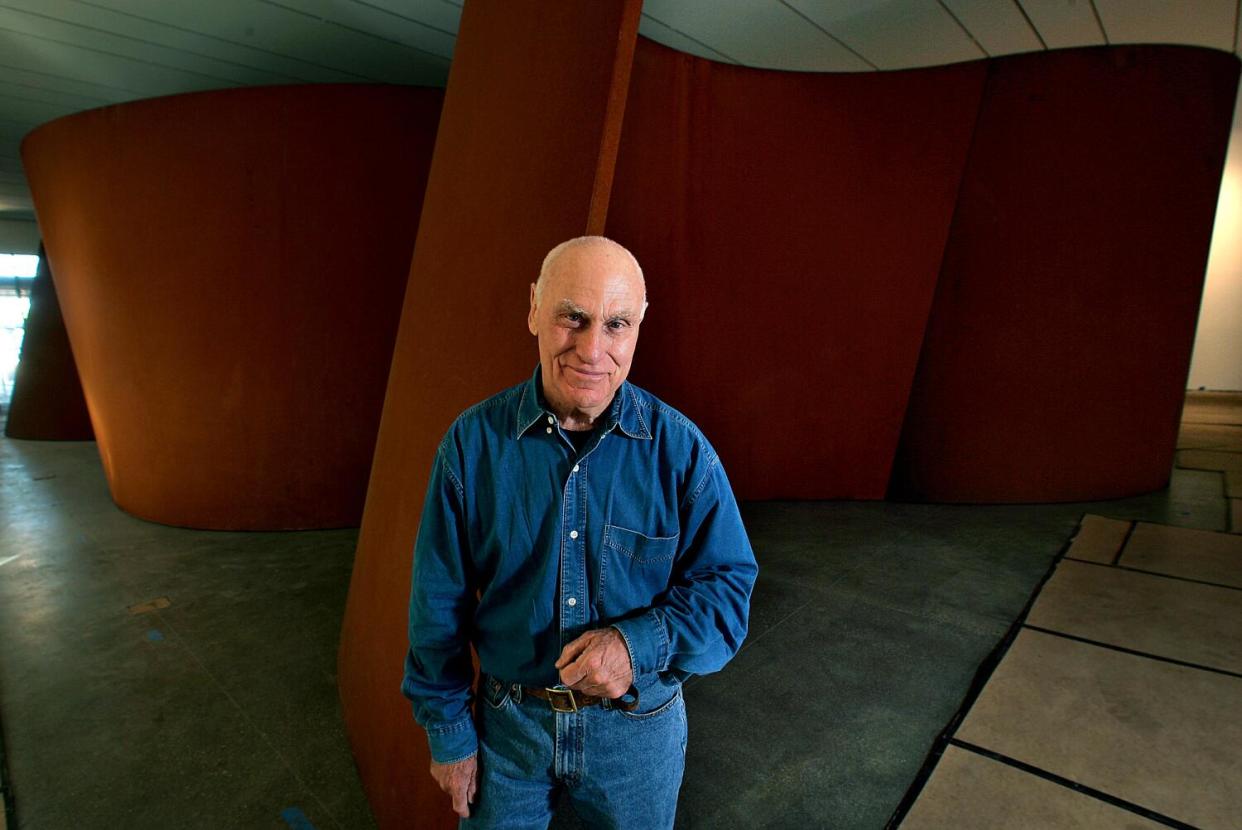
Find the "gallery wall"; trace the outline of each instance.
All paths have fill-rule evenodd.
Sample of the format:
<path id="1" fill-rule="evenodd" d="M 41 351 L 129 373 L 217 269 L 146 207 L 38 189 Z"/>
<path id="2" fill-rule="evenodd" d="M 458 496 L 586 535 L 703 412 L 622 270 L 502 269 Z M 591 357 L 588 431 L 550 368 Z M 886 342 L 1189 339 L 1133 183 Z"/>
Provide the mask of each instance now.
<path id="1" fill-rule="evenodd" d="M 1238 121 L 1239 109 L 1235 103 L 1235 117 L 1218 201 L 1201 308 L 1187 386 L 1194 389 L 1242 391 L 1242 121 Z"/>

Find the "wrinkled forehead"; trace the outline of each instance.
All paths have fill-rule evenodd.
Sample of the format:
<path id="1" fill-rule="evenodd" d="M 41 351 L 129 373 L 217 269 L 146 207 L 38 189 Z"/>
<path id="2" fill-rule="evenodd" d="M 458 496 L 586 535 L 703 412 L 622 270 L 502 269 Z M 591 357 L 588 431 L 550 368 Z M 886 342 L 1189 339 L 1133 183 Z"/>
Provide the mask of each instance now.
<path id="1" fill-rule="evenodd" d="M 631 260 L 612 249 L 601 246 L 585 246 L 566 251 L 553 263 L 544 291 L 547 298 L 558 304 L 564 301 L 575 303 L 587 310 L 603 306 L 626 305 L 641 306 L 645 296 L 645 287 L 641 276 L 634 267 Z"/>

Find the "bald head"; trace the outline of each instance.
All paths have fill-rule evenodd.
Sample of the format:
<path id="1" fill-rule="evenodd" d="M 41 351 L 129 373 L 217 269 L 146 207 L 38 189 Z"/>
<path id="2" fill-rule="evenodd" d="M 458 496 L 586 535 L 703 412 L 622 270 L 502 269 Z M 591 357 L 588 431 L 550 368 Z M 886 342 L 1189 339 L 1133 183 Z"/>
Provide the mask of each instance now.
<path id="1" fill-rule="evenodd" d="M 641 267 L 636 259 L 629 250 L 609 238 L 601 236 L 583 236 L 567 240 L 553 247 L 544 258 L 534 290 L 536 304 L 542 299 L 543 290 L 550 274 L 562 256 L 569 254 L 584 253 L 593 250 L 603 257 L 616 258 L 619 265 L 624 264 L 635 274 L 640 285 L 644 309 L 646 305 L 645 279 Z"/>

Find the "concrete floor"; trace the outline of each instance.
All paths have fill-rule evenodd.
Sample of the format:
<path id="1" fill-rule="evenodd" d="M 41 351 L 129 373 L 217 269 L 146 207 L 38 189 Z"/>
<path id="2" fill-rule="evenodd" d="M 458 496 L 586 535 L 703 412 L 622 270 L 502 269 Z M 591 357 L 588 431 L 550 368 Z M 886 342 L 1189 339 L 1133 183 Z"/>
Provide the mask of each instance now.
<path id="1" fill-rule="evenodd" d="M 10 826 L 30 830 L 70 828 L 373 828 L 342 730 L 335 686 L 335 657 L 356 532 L 226 533 L 173 529 L 131 518 L 110 502 L 94 444 L 0 441 L 0 708 Z M 1008 632 L 1085 513 L 1220 530 L 1229 522 L 1221 472 L 1176 469 L 1169 490 L 1123 501 L 1057 505 L 989 507 L 861 503 L 756 503 L 743 508 L 761 566 L 747 646 L 725 672 L 693 681 L 687 690 L 692 735 L 678 826 L 686 828 L 777 827 L 883 828 L 922 768 L 934 741 L 957 712 L 978 669 Z"/>

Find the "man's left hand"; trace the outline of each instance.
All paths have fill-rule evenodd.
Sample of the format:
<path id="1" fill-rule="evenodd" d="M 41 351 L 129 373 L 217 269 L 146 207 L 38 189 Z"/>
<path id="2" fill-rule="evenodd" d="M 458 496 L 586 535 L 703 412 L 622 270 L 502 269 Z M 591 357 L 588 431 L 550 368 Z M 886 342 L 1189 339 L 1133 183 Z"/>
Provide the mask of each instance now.
<path id="1" fill-rule="evenodd" d="M 566 645 L 555 664 L 562 684 L 583 693 L 611 699 L 620 698 L 631 688 L 633 677 L 629 654 L 620 632 L 611 627 L 589 631 Z"/>

